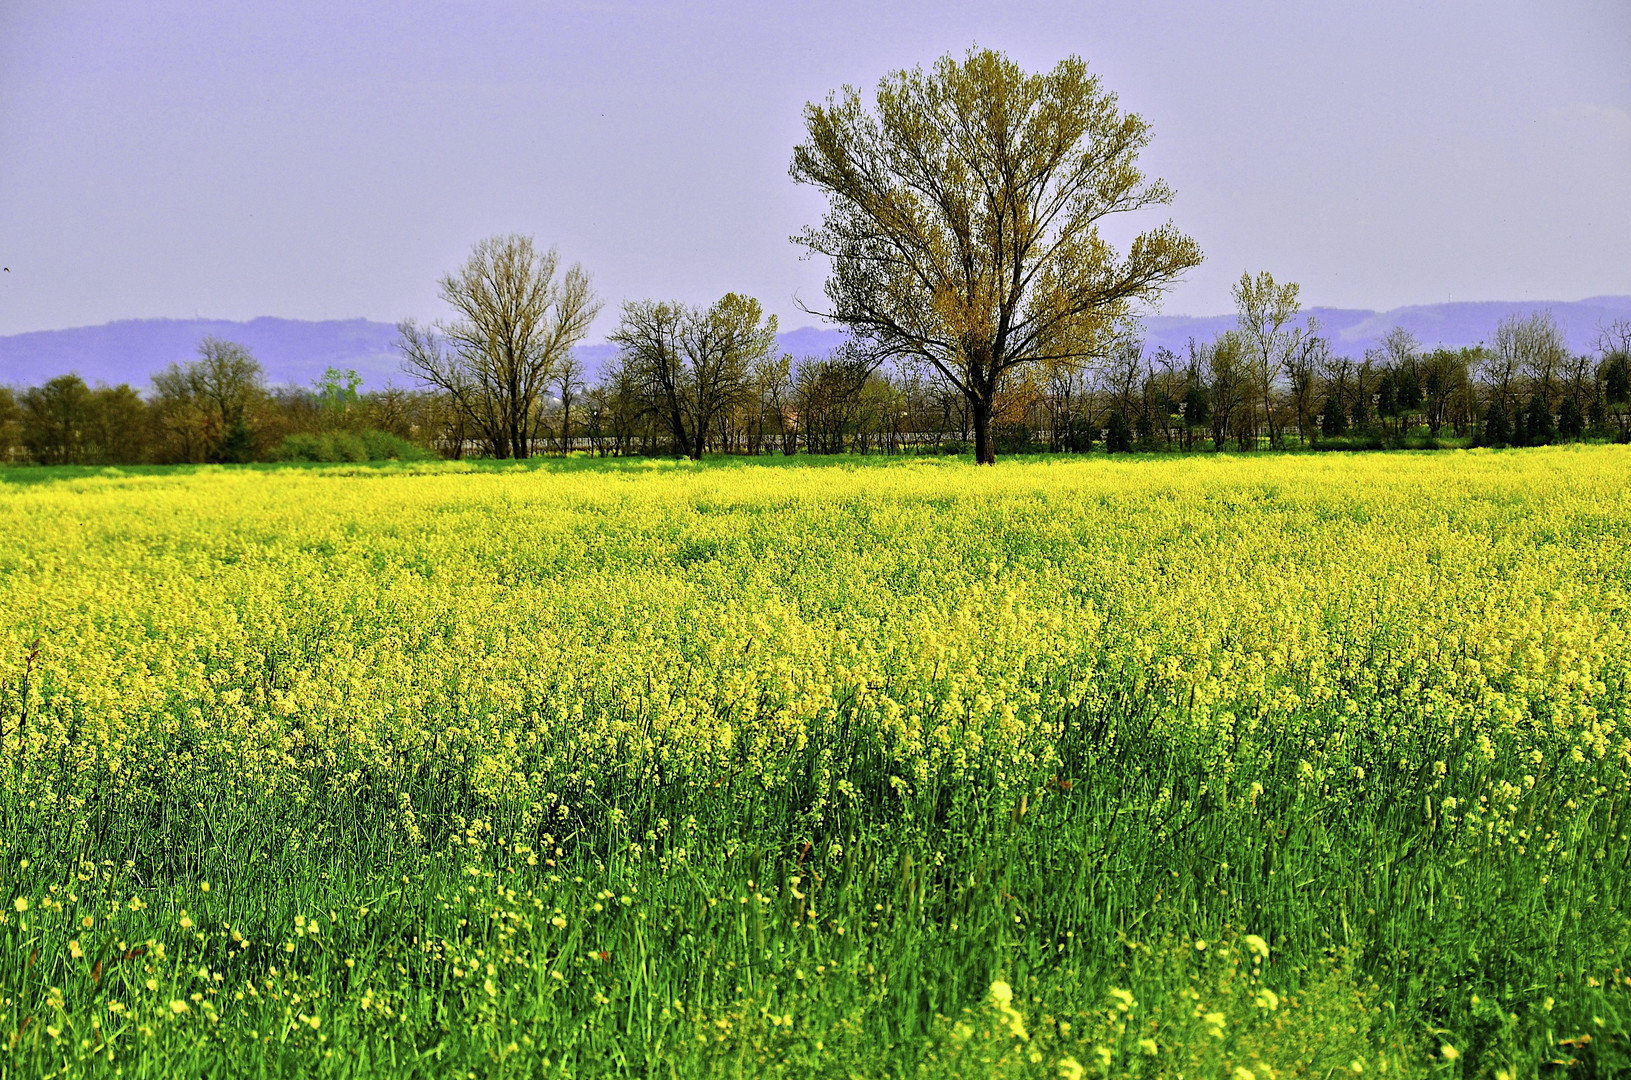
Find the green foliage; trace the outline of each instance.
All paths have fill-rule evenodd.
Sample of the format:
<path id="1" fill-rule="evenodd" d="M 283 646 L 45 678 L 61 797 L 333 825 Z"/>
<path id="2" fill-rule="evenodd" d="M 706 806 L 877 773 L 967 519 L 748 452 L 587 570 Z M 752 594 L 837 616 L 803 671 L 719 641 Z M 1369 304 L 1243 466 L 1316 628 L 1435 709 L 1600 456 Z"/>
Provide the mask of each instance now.
<path id="1" fill-rule="evenodd" d="M 1482 427 L 1481 441 L 1483 445 L 1496 447 L 1508 445 L 1512 440 L 1512 430 L 1503 403 L 1498 399 L 1491 402 L 1487 409 Z"/>
<path id="2" fill-rule="evenodd" d="M 1132 431 L 1125 414 L 1118 410 L 1111 413 L 1106 429 L 1105 442 L 1107 453 L 1129 453 L 1133 447 Z"/>
<path id="3" fill-rule="evenodd" d="M 1547 445 L 1555 441 L 1557 433 L 1550 408 L 1544 397 L 1538 393 L 1530 397 L 1524 418 L 1524 427 L 1529 445 Z"/>
<path id="4" fill-rule="evenodd" d="M 1564 440 L 1577 440 L 1585 434 L 1585 420 L 1577 400 L 1571 394 L 1563 398 L 1559 408 L 1557 432 Z"/>
<path id="5" fill-rule="evenodd" d="M 385 432 L 373 430 L 359 432 L 339 431 L 320 433 L 300 433 L 287 436 L 272 450 L 273 461 L 327 463 L 399 460 L 404 461 L 429 460 L 433 455 L 422 447 Z"/>
<path id="6" fill-rule="evenodd" d="M 1328 396 L 1322 408 L 1320 418 L 1321 434 L 1331 438 L 1347 433 L 1348 418 L 1340 399 L 1336 394 Z"/>
<path id="7" fill-rule="evenodd" d="M 1400 407 L 1397 382 L 1392 371 L 1388 370 L 1383 373 L 1377 385 L 1377 413 L 1382 418 L 1391 419 L 1399 415 Z"/>
<path id="8" fill-rule="evenodd" d="M 362 379 L 354 369 L 341 370 L 329 365 L 322 377 L 317 380 L 314 387 L 320 410 L 330 422 L 338 423 L 359 404 L 358 388 L 362 385 Z"/>

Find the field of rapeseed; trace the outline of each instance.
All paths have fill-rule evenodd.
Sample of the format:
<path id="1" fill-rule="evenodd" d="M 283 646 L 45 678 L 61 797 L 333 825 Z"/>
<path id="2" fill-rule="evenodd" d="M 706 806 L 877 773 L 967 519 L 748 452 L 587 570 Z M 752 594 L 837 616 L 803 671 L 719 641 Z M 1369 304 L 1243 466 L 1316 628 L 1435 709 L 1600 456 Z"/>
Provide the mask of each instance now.
<path id="1" fill-rule="evenodd" d="M 0 1076 L 99 1075 L 1267 1077 L 1608 1075 L 1631 1066 L 1631 850 L 1624 821 L 1631 792 L 1631 450 L 1602 447 L 1425 455 L 1048 462 L 617 463 L 0 472 Z"/>

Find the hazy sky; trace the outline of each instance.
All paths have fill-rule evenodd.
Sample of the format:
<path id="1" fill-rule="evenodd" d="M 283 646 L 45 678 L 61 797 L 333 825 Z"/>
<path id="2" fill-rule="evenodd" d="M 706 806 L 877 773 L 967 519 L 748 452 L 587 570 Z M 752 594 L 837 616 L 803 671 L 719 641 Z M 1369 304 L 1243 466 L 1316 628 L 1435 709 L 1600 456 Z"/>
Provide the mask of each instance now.
<path id="1" fill-rule="evenodd" d="M 592 338 L 612 329 L 618 300 L 645 296 L 707 302 L 729 289 L 756 294 L 787 328 L 809 323 L 795 299 L 819 307 L 826 266 L 801 259 L 787 236 L 820 217 L 822 198 L 786 176 L 804 105 L 846 82 L 870 89 L 884 73 L 978 45 L 999 48 L 1033 71 L 1076 53 L 1155 129 L 1144 163 L 1178 192 L 1170 213 L 1209 256 L 1166 301 L 1168 314 L 1228 311 L 1228 284 L 1249 267 L 1301 282 L 1306 304 L 1377 308 L 1454 299 L 1571 299 L 1631 291 L 1631 2 L 1621 0 L 1340 2 L 804 3 L 205 0 L 0 0 L 0 264 L 0 334 L 142 317 L 430 318 L 442 313 L 434 283 L 486 233 L 524 231 L 588 267 L 608 304 Z"/>

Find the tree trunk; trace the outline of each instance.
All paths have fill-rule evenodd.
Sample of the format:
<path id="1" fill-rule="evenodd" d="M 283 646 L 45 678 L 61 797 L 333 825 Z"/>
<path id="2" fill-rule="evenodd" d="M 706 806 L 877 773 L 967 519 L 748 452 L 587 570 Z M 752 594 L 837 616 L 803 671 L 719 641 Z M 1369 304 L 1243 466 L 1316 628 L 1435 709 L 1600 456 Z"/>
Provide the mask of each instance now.
<path id="1" fill-rule="evenodd" d="M 974 426 L 975 464 L 988 465 L 994 464 L 995 459 L 991 428 L 991 401 L 983 398 L 971 398 L 969 402 Z"/>

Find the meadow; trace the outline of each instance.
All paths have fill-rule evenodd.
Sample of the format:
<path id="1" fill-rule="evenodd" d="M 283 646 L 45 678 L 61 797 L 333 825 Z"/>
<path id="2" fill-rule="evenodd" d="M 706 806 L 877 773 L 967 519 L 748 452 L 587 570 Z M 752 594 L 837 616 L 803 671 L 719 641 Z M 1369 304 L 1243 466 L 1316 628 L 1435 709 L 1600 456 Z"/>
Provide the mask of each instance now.
<path id="1" fill-rule="evenodd" d="M 609 461 L 0 471 L 0 1076 L 617 1076 L 1062 1077 L 1609 1076 L 1631 1067 L 1631 852 L 1625 822 L 1631 782 L 1631 447 L 1575 446 L 1518 451 L 1006 461 L 984 470 L 958 460 Z"/>

